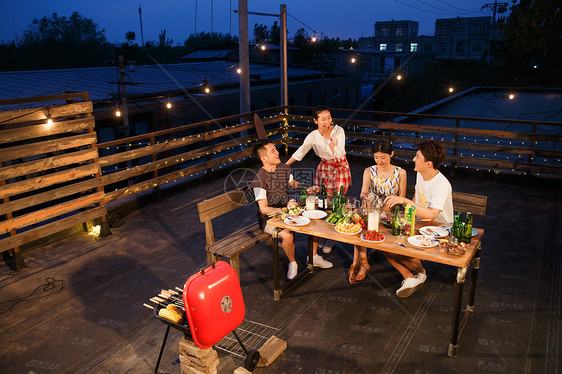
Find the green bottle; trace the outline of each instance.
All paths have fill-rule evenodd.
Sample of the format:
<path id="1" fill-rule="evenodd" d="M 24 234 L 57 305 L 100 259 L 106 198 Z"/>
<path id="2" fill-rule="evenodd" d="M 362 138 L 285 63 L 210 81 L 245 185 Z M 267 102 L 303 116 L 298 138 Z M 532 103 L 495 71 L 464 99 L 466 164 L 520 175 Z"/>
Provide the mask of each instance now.
<path id="1" fill-rule="evenodd" d="M 332 197 L 332 211 L 335 212 L 339 207 L 339 197 L 337 192 L 337 188 L 336 190 L 335 188 Z"/>
<path id="2" fill-rule="evenodd" d="M 300 204 L 303 208 L 306 204 L 306 200 L 307 196 L 306 187 L 305 183 L 301 183 L 300 200 Z"/>
<path id="3" fill-rule="evenodd" d="M 450 237 L 450 241 L 453 242 L 457 241 L 458 242 L 460 238 L 459 237 L 459 216 L 458 214 L 454 216 L 454 220 L 453 224 L 451 228 Z"/>
<path id="4" fill-rule="evenodd" d="M 465 230 L 463 240 L 465 243 L 470 244 L 472 236 L 472 216 L 470 212 L 467 212 L 466 219 Z"/>
<path id="5" fill-rule="evenodd" d="M 399 208 L 400 207 L 396 206 L 394 216 L 392 222 L 392 235 L 394 236 L 398 236 L 400 233 L 400 227 L 398 223 L 398 216 Z"/>
<path id="6" fill-rule="evenodd" d="M 340 206 L 345 204 L 346 203 L 345 199 L 346 201 L 344 190 L 343 184 L 341 185 L 340 185 L 339 202 L 339 204 Z"/>

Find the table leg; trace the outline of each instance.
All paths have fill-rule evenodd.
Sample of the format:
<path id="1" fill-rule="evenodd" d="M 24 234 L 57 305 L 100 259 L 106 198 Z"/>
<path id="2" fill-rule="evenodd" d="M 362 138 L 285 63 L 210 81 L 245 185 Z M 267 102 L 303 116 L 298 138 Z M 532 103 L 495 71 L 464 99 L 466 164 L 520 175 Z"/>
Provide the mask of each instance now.
<path id="1" fill-rule="evenodd" d="M 280 230 L 279 228 L 274 228 L 272 233 L 273 247 L 273 261 L 274 283 L 274 300 L 280 300 L 281 294 L 282 292 L 280 288 L 279 271 L 279 257 L 278 238 L 278 234 Z"/>
<path id="2" fill-rule="evenodd" d="M 456 356 L 456 352 L 458 347 L 459 339 L 460 313 L 462 298 L 463 286 L 466 278 L 467 268 L 458 268 L 457 273 L 454 284 L 455 290 L 454 311 L 453 312 L 452 331 L 451 340 L 449 344 L 448 351 L 448 355 L 452 357 Z"/>
<path id="3" fill-rule="evenodd" d="M 475 300 L 475 295 L 478 277 L 479 265 L 480 261 L 481 243 L 478 243 L 477 249 L 474 257 L 471 262 L 471 267 L 472 269 L 470 279 L 470 291 L 468 297 L 467 311 L 470 310 L 472 314 L 474 310 Z"/>
<path id="4" fill-rule="evenodd" d="M 314 270 L 313 267 L 313 236 L 309 235 L 308 236 L 308 269 L 309 269 L 312 274 Z"/>
<path id="5" fill-rule="evenodd" d="M 157 361 L 157 362 L 154 373 L 158 373 L 158 370 L 161 360 L 164 349 L 170 329 L 170 325 L 168 325 L 165 333 L 161 347 Z"/>

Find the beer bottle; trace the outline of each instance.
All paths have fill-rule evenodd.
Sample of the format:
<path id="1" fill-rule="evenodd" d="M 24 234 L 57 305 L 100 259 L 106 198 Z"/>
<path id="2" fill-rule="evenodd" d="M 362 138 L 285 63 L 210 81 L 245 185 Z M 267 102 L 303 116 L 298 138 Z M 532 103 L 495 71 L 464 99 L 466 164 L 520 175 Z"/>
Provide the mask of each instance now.
<path id="1" fill-rule="evenodd" d="M 303 208 L 306 204 L 307 193 L 306 190 L 306 185 L 305 183 L 301 183 L 300 200 L 300 204 Z"/>
<path id="2" fill-rule="evenodd" d="M 322 178 L 321 186 L 320 191 L 318 198 L 318 206 L 319 210 L 323 210 L 323 211 L 327 209 L 327 195 L 324 183 L 324 178 Z"/>
<path id="3" fill-rule="evenodd" d="M 332 211 L 335 212 L 339 207 L 339 199 L 337 191 L 337 188 L 335 188 L 332 197 Z"/>
<path id="4" fill-rule="evenodd" d="M 464 238 L 465 243 L 470 244 L 472 236 L 472 216 L 470 212 L 467 212 L 466 219 L 466 225 L 464 234 Z"/>
<path id="5" fill-rule="evenodd" d="M 399 208 L 400 207 L 396 206 L 394 216 L 392 222 L 392 235 L 394 236 L 398 236 L 400 233 L 400 227 L 398 223 L 398 216 Z"/>
<path id="6" fill-rule="evenodd" d="M 454 220 L 453 224 L 451 228 L 450 236 L 450 240 L 452 243 L 457 242 L 460 240 L 458 231 L 459 223 L 459 216 L 458 214 L 454 216 Z"/>
<path id="7" fill-rule="evenodd" d="M 346 200 L 344 190 L 343 184 L 341 184 L 340 187 L 339 198 L 339 202 L 340 206 L 345 204 L 346 202 Z"/>

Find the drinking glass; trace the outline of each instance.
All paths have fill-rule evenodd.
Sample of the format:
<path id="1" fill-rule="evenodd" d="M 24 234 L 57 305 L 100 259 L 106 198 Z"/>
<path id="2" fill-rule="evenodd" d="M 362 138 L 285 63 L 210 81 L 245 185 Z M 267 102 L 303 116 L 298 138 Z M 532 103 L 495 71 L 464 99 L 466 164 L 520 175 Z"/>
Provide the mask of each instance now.
<path id="1" fill-rule="evenodd" d="M 349 203 L 345 203 L 342 209 L 342 213 L 344 216 L 344 217 L 348 218 L 352 215 L 354 207 Z"/>
<path id="2" fill-rule="evenodd" d="M 356 205 L 357 201 L 355 197 L 347 197 L 347 198 L 346 202 L 351 205 L 354 210 L 356 207 Z"/>
<path id="3" fill-rule="evenodd" d="M 406 225 L 407 221 L 406 217 L 404 213 L 405 212 L 399 212 L 398 215 L 398 224 L 400 227 L 400 233 L 399 238 L 402 239 L 404 238 L 403 234 L 405 225 Z"/>

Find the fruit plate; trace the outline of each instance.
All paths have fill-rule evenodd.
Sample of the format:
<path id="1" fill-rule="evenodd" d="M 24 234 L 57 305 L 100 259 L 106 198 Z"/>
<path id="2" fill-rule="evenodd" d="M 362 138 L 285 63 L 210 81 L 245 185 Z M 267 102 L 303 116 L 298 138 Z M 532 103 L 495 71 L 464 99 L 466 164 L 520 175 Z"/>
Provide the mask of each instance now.
<path id="1" fill-rule="evenodd" d="M 407 241 L 412 245 L 419 248 L 429 248 L 437 246 L 440 242 L 438 240 L 428 236 L 422 235 L 416 235 L 408 237 Z"/>
<path id="2" fill-rule="evenodd" d="M 324 211 L 318 210 L 310 210 L 302 213 L 302 216 L 312 219 L 321 219 L 326 217 L 327 215 L 328 214 Z"/>
<path id="3" fill-rule="evenodd" d="M 364 242 L 375 243 L 380 243 L 384 241 L 385 239 L 385 238 L 384 234 L 382 240 L 375 241 L 371 240 L 367 240 L 365 237 L 366 232 L 365 232 L 361 234 L 361 240 L 366 241 Z"/>
<path id="4" fill-rule="evenodd" d="M 359 230 L 355 232 L 345 232 L 340 230 L 337 224 L 335 227 L 335 229 L 336 231 L 341 234 L 348 235 L 355 235 L 361 232 L 362 230 L 362 228 L 359 228 Z"/>

